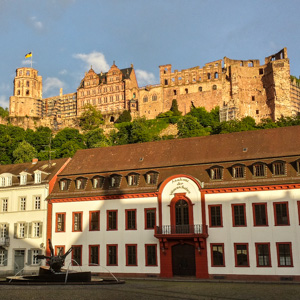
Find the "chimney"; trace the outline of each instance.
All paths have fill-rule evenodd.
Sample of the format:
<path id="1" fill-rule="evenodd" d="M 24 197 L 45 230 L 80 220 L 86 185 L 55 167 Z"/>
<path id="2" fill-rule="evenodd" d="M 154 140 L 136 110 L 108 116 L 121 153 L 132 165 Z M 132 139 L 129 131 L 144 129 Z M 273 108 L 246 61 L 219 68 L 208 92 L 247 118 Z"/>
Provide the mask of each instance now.
<path id="1" fill-rule="evenodd" d="M 32 164 L 36 164 L 38 162 L 38 158 L 33 158 L 32 160 Z"/>

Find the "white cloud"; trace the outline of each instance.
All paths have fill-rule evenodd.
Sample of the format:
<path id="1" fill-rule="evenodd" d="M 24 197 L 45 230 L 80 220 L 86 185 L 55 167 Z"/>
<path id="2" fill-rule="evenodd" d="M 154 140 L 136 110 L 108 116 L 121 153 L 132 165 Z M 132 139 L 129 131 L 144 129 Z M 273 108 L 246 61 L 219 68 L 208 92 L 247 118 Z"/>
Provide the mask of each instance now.
<path id="1" fill-rule="evenodd" d="M 65 69 L 62 70 L 58 73 L 61 75 L 65 75 L 69 72 Z"/>
<path id="2" fill-rule="evenodd" d="M 44 81 L 43 88 L 43 92 L 48 95 L 49 94 L 59 95 L 59 89 L 65 87 L 65 83 L 59 79 L 55 77 L 49 77 Z"/>
<path id="3" fill-rule="evenodd" d="M 7 97 L 3 95 L 0 95 L 0 106 L 3 108 L 8 108 L 9 106 L 9 101 Z"/>
<path id="4" fill-rule="evenodd" d="M 94 51 L 94 52 L 87 54 L 74 54 L 73 56 L 74 58 L 82 60 L 86 65 L 85 67 L 86 69 L 90 69 L 91 65 L 93 67 L 94 71 L 99 73 L 100 71 L 105 72 L 107 72 L 110 68 L 110 67 L 105 58 L 105 57 L 103 53 Z"/>
<path id="5" fill-rule="evenodd" d="M 31 26 L 38 31 L 42 31 L 44 27 L 42 22 L 37 20 L 38 19 L 34 16 L 32 16 L 31 18 L 30 16 L 30 20 L 29 18 Z"/>
<path id="6" fill-rule="evenodd" d="M 153 84 L 157 82 L 156 81 L 154 74 L 146 71 L 137 69 L 135 72 L 136 74 L 137 79 L 139 86 L 144 86 L 149 84 Z"/>

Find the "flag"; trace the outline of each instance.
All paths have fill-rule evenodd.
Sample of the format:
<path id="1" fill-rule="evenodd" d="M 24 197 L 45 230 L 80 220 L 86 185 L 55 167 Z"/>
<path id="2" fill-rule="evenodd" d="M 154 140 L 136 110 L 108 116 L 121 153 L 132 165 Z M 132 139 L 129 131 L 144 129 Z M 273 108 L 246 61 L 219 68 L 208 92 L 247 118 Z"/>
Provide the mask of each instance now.
<path id="1" fill-rule="evenodd" d="M 29 52 L 29 53 L 25 55 L 25 59 L 31 57 L 32 57 L 32 52 Z"/>

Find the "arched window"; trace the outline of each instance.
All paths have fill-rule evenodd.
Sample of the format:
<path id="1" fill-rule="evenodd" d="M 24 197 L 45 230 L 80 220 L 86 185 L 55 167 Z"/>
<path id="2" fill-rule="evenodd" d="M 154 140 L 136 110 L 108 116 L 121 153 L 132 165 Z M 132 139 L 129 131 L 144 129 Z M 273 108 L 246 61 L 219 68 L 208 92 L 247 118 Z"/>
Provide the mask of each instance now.
<path id="1" fill-rule="evenodd" d="M 155 94 L 153 95 L 152 96 L 152 101 L 156 101 L 157 99 L 157 95 Z"/>
<path id="2" fill-rule="evenodd" d="M 214 74 L 214 78 L 217 79 L 218 79 L 218 72 L 215 72 Z"/>
<path id="3" fill-rule="evenodd" d="M 146 102 L 148 102 L 148 97 L 146 96 L 144 96 L 143 100 L 144 104 Z"/>
<path id="4" fill-rule="evenodd" d="M 211 79 L 211 74 L 209 73 L 207 73 L 207 79 Z"/>

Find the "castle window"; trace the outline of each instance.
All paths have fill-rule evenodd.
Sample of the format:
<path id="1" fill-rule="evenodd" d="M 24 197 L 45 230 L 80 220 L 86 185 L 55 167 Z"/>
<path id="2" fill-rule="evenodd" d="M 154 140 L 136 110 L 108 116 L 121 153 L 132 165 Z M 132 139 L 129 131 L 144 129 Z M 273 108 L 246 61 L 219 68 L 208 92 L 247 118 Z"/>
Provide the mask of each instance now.
<path id="1" fill-rule="evenodd" d="M 213 180 L 221 180 L 222 178 L 223 172 L 223 168 L 218 166 L 214 167 L 213 166 L 210 170 L 210 178 Z"/>
<path id="2" fill-rule="evenodd" d="M 202 92 L 202 88 L 201 85 L 198 89 L 199 92 Z"/>
<path id="3" fill-rule="evenodd" d="M 26 86 L 29 87 L 29 81 L 26 81 Z"/>
<path id="4" fill-rule="evenodd" d="M 101 104 L 101 98 L 98 98 L 98 104 Z"/>
<path id="5" fill-rule="evenodd" d="M 215 72 L 214 74 L 214 78 L 217 79 L 218 79 L 218 72 Z"/>
<path id="6" fill-rule="evenodd" d="M 256 110 L 256 114 L 259 114 L 259 110 Z"/>
<path id="7" fill-rule="evenodd" d="M 17 90 L 17 95 L 20 95 L 20 90 Z"/>
<path id="8" fill-rule="evenodd" d="M 143 100 L 144 104 L 146 102 L 148 102 L 148 97 L 146 96 L 144 96 Z"/>
<path id="9" fill-rule="evenodd" d="M 23 74 L 21 69 L 19 72 L 19 76 L 21 76 Z"/>
<path id="10" fill-rule="evenodd" d="M 30 94 L 28 89 L 27 91 L 26 89 L 26 95 L 28 96 Z"/>
<path id="11" fill-rule="evenodd" d="M 209 73 L 207 73 L 207 79 L 211 79 L 211 74 Z"/>
<path id="12" fill-rule="evenodd" d="M 261 67 L 259 70 L 259 74 L 262 75 L 264 74 L 264 71 Z"/>
<path id="13" fill-rule="evenodd" d="M 177 91 L 175 90 L 173 90 L 173 94 L 176 95 L 177 95 Z"/>
<path id="14" fill-rule="evenodd" d="M 253 62 L 251 61 L 252 62 L 248 62 L 248 67 L 253 67 Z"/>
<path id="15" fill-rule="evenodd" d="M 168 81 L 169 80 L 165 79 L 165 85 L 168 85 Z"/>
<path id="16" fill-rule="evenodd" d="M 187 95 L 188 93 L 188 89 L 186 87 L 185 92 Z"/>
<path id="17" fill-rule="evenodd" d="M 215 90 L 217 90 L 217 85 L 213 85 L 212 89 Z"/>
<path id="18" fill-rule="evenodd" d="M 152 101 L 156 101 L 157 99 L 157 95 L 155 94 L 153 95 L 152 96 Z"/>
<path id="19" fill-rule="evenodd" d="M 252 101 L 255 101 L 255 96 L 252 96 Z"/>
<path id="20" fill-rule="evenodd" d="M 113 96 L 110 96 L 110 102 L 113 102 Z"/>
<path id="21" fill-rule="evenodd" d="M 28 76 L 30 76 L 30 71 L 28 69 L 26 72 L 27 77 Z"/>

